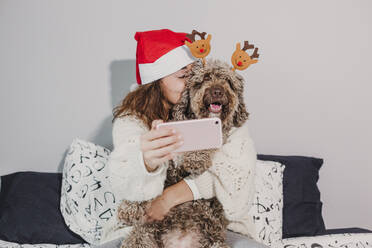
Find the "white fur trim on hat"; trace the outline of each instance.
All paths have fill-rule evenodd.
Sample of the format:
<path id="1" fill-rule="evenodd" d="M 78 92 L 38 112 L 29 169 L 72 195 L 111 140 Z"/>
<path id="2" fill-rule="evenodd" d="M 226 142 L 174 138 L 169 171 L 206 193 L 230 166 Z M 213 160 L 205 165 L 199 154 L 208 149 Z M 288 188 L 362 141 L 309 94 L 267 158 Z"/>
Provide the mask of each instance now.
<path id="1" fill-rule="evenodd" d="M 137 89 L 138 88 L 138 84 L 136 83 L 134 83 L 130 85 L 130 90 L 131 92 Z"/>
<path id="2" fill-rule="evenodd" d="M 139 70 L 141 78 L 141 83 L 144 84 L 150 83 L 158 79 L 162 78 L 175 72 L 179 70 L 183 67 L 197 60 L 191 53 L 189 49 L 185 44 L 176 48 L 170 51 L 152 63 L 139 64 Z"/>

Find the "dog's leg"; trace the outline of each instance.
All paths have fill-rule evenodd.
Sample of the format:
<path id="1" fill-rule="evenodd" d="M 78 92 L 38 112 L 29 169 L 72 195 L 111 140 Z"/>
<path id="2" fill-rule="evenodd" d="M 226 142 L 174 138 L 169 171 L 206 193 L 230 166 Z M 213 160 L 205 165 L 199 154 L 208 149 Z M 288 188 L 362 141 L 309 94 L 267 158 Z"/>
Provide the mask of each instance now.
<path id="1" fill-rule="evenodd" d="M 117 212 L 118 216 L 118 218 L 123 224 L 131 226 L 135 224 L 138 224 L 145 223 L 146 219 L 145 218 L 145 213 L 146 208 L 149 204 L 152 201 L 135 202 L 124 200 L 123 200 L 120 205 Z"/>
<path id="2" fill-rule="evenodd" d="M 151 228 L 148 228 L 144 226 L 140 226 L 136 225 L 131 232 L 127 238 L 122 242 L 121 247 L 122 248 L 156 248 L 160 247 L 157 244 L 154 233 L 155 230 L 151 230 Z"/>
<path id="3" fill-rule="evenodd" d="M 211 247 L 212 248 L 230 248 L 230 246 L 224 243 L 218 242 L 214 243 Z"/>
<path id="4" fill-rule="evenodd" d="M 210 167 L 212 166 L 212 157 L 213 153 L 218 150 L 216 149 L 209 149 L 207 150 L 191 151 L 183 153 L 183 158 L 182 165 L 184 169 L 184 170 L 193 175 L 200 175 Z"/>
<path id="5" fill-rule="evenodd" d="M 186 230 L 188 231 L 178 229 L 174 229 L 162 235 L 162 243 L 164 244 L 164 248 L 201 248 L 199 240 L 201 238 L 199 233 L 193 230 Z"/>
<path id="6" fill-rule="evenodd" d="M 230 247 L 225 243 L 226 237 L 226 233 L 228 222 L 224 215 L 224 212 L 222 204 L 216 198 L 212 198 L 207 200 L 203 199 L 204 200 L 198 200 L 199 204 L 198 209 L 202 209 L 202 215 L 199 217 L 195 216 L 193 220 L 198 223 L 203 223 L 203 228 L 200 229 L 201 234 L 202 238 L 200 241 L 202 247 L 225 248 Z M 198 211 L 201 212 L 201 210 Z"/>

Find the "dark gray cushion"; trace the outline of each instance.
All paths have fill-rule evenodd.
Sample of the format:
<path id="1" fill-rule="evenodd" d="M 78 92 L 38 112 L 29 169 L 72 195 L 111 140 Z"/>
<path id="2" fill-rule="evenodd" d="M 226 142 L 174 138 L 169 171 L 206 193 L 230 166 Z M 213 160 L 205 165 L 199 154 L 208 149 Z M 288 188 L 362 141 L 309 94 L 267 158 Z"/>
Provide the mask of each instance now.
<path id="1" fill-rule="evenodd" d="M 285 165 L 285 168 L 283 178 L 283 224 L 282 228 L 283 232 L 282 237 L 284 238 L 304 236 L 312 236 L 324 234 L 325 230 L 325 226 L 322 215 L 322 203 L 320 199 L 320 192 L 317 185 L 319 177 L 319 170 L 323 163 L 323 159 L 303 156 L 290 156 L 266 155 L 258 154 L 257 158 L 261 160 L 275 161 Z"/>
<path id="2" fill-rule="evenodd" d="M 0 239 L 6 241 L 24 244 L 38 244 L 42 243 L 59 244 L 72 244 L 82 243 L 86 242 L 73 232 L 69 230 L 64 221 L 59 208 L 61 185 L 61 173 L 22 172 L 1 176 L 0 207 Z"/>
<path id="3" fill-rule="evenodd" d="M 334 234 L 351 233 L 372 233 L 372 230 L 365 229 L 356 227 L 351 227 L 353 228 L 347 228 L 329 229 L 325 230 L 324 234 Z"/>

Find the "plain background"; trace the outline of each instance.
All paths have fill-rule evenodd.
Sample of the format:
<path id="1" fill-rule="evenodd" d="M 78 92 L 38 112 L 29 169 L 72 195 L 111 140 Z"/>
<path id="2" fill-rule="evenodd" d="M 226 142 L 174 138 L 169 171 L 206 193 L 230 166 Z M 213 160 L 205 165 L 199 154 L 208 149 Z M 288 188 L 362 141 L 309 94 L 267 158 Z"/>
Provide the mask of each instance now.
<path id="1" fill-rule="evenodd" d="M 295 155 L 316 156 L 324 159 L 319 182 L 326 228 L 351 227 L 357 226 L 372 229 L 372 166 L 371 97 L 372 85 L 372 0 L 325 0 L 302 1 L 298 0 L 264 1 L 98 1 L 0 0 L 0 109 L 1 113 L 0 146 L 0 175 L 18 171 L 61 171 L 65 154 L 75 136 L 112 149 L 112 110 L 126 95 L 131 84 L 135 82 L 135 32 L 156 29 L 168 28 L 179 32 L 190 32 L 194 29 L 212 34 L 212 50 L 209 56 L 229 62 L 236 43 L 247 40 L 259 48 L 260 61 L 241 73 L 246 80 L 245 99 L 250 116 L 250 130 L 258 152 L 262 154 Z"/>

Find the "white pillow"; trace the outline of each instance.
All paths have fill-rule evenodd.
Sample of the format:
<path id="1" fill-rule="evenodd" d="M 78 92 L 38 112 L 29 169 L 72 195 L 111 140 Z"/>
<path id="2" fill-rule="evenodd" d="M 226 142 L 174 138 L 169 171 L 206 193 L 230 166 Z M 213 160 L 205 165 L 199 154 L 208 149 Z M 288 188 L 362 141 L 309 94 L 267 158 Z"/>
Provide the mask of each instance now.
<path id="1" fill-rule="evenodd" d="M 256 241 L 264 244 L 270 246 L 278 241 L 282 239 L 282 221 L 283 199 L 283 173 L 286 166 L 278 162 L 270 161 L 257 160 L 255 175 L 255 183 L 256 191 L 249 215 L 254 217 L 255 231 L 253 237 Z"/>
<path id="2" fill-rule="evenodd" d="M 71 230 L 78 234 L 88 242 L 92 244 L 99 244 L 103 235 L 102 230 L 104 225 L 116 215 L 117 203 L 111 189 L 108 178 L 107 163 L 110 152 L 111 153 L 109 149 L 81 139 L 75 138 L 72 143 L 66 156 L 62 176 L 62 183 L 60 209 L 66 223 Z"/>

